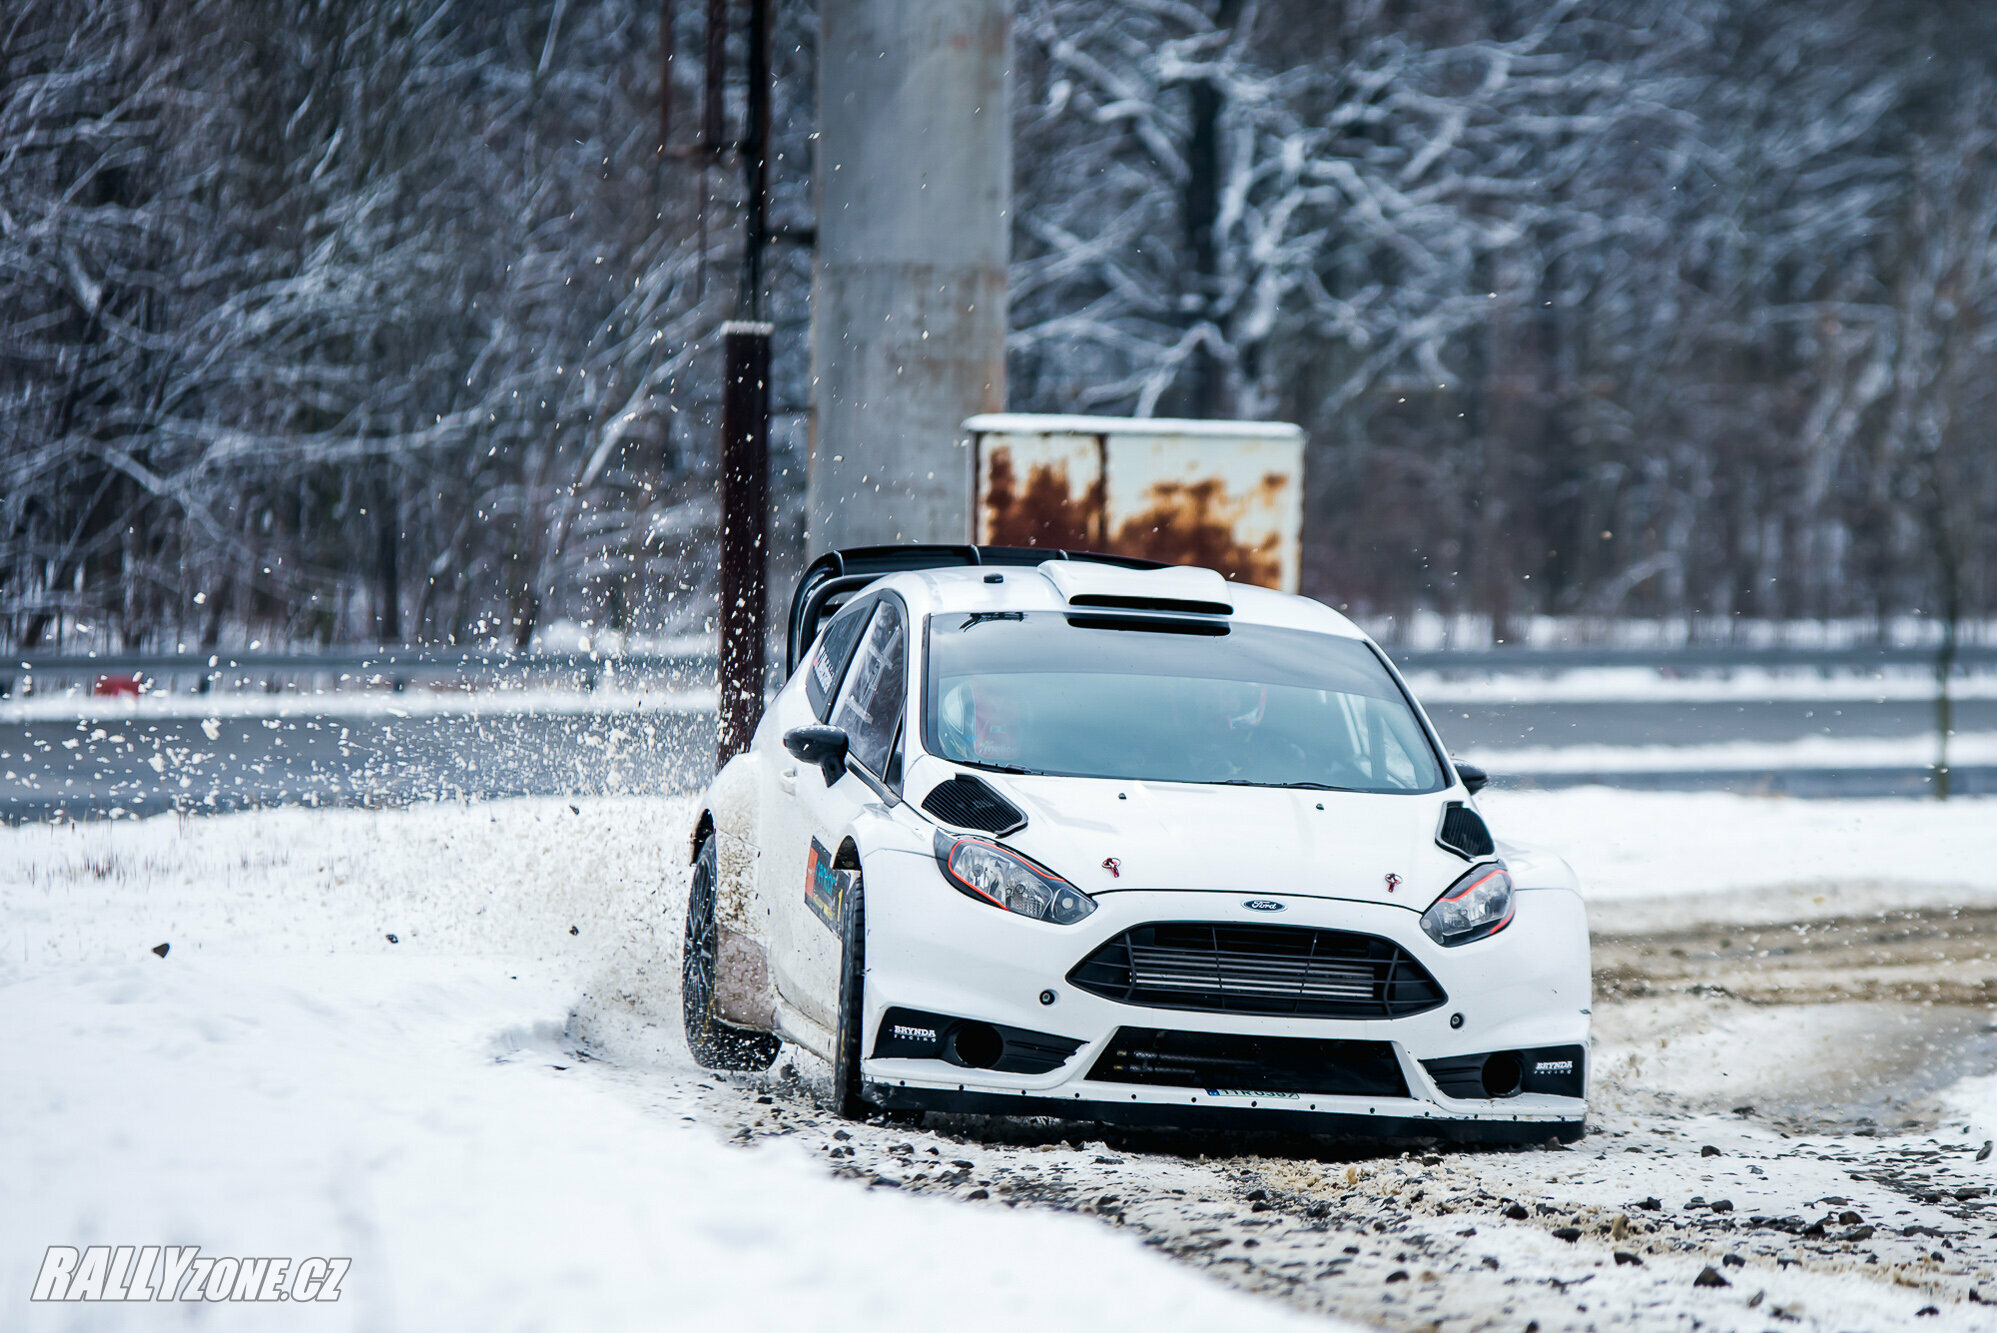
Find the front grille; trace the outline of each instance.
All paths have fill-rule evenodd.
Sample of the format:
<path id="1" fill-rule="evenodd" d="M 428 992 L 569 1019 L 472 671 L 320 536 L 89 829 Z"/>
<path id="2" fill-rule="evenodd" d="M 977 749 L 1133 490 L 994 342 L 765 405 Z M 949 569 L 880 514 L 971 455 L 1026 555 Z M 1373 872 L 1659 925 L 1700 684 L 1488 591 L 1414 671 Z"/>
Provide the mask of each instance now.
<path id="1" fill-rule="evenodd" d="M 1090 1070 L 1090 1080 L 1139 1085 L 1203 1088 L 1212 1091 L 1406 1097 L 1407 1087 L 1391 1043 L 1120 1028 Z"/>
<path id="2" fill-rule="evenodd" d="M 1430 973 L 1394 942 L 1371 935 L 1313 928 L 1209 923 L 1154 923 L 1132 928 L 1099 947 L 1068 974 L 1069 983 L 1110 1000 L 1156 1008 L 1282 1016 L 1390 1018 L 1420 1013 L 1445 1003 L 1446 995 Z"/>

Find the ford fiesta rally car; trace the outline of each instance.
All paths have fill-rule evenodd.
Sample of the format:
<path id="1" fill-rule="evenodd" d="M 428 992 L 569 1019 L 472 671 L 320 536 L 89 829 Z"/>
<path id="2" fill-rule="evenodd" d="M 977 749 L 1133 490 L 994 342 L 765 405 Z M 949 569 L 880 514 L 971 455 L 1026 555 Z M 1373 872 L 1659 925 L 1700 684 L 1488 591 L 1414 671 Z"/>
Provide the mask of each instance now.
<path id="1" fill-rule="evenodd" d="M 895 547 L 832 552 L 809 567 L 790 606 L 787 678 L 746 751 L 726 763 L 705 795 L 695 831 L 682 986 L 686 1035 L 695 1058 L 710 1069 L 767 1069 L 784 1038 L 830 1062 L 836 1108 L 850 1117 L 880 1108 L 1497 1141 L 1571 1140 L 1583 1133 L 1591 983 L 1585 914 L 1574 875 L 1561 859 L 1495 841 L 1473 801 L 1484 775 L 1453 762 L 1385 654 L 1347 619 L 1315 601 L 1227 581 L 1214 571 L 1103 556 L 987 547 Z"/>

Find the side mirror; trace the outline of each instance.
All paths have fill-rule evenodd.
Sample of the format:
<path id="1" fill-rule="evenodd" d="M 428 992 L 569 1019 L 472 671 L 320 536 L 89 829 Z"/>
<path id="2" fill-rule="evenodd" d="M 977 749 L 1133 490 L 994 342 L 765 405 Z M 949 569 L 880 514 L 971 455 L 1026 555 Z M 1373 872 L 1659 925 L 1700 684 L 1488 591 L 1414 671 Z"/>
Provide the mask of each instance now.
<path id="1" fill-rule="evenodd" d="M 827 786 L 833 785 L 845 772 L 849 740 L 847 733 L 841 728 L 825 725 L 808 725 L 790 730 L 783 735 L 784 748 L 802 762 L 815 765 L 821 770 Z"/>
<path id="2" fill-rule="evenodd" d="M 1468 794 L 1474 795 L 1484 789 L 1490 778 L 1484 769 L 1471 764 L 1455 761 L 1456 770 Z"/>

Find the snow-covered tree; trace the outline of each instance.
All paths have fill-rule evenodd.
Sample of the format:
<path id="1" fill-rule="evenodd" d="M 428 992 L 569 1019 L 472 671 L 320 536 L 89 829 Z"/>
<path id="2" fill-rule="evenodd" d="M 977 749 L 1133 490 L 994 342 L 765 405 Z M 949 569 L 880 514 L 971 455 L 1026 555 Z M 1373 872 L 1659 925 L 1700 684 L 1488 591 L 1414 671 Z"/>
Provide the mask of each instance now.
<path id="1" fill-rule="evenodd" d="M 712 331 L 731 314 L 737 190 L 731 166 L 678 142 L 659 153 L 659 5 L 419 0 L 313 0 L 275 12 L 246 0 L 23 0 L 0 23 L 0 453 L 0 619 L 22 643 L 42 642 L 62 617 L 172 642 L 214 637 L 227 624 L 275 638 L 527 639 L 548 614 L 659 624 L 680 612 L 663 594 L 704 583 L 699 547 L 718 366 Z M 776 310 L 791 348 L 779 393 L 800 400 L 803 268 L 790 257 L 776 267 Z M 803 81 L 797 15 L 780 50 L 789 83 Z M 701 9 L 679 5 L 680 49 L 699 46 Z M 809 131 L 790 117 L 776 141 L 794 163 Z M 793 197 L 798 171 L 775 173 Z"/>
<path id="2" fill-rule="evenodd" d="M 1997 11 L 1952 0 L 1016 0 L 1012 405 L 1020 409 L 1294 418 L 1308 429 L 1306 588 L 1359 609 L 1531 613 L 1700 617 L 1867 615 L 1997 603 L 1997 480 L 1977 431 L 1992 373 L 1988 197 Z M 712 600 L 719 323 L 736 314 L 741 161 L 729 143 L 701 145 L 699 60 L 676 61 L 674 144 L 658 152 L 664 19 L 681 54 L 701 51 L 708 5 L 685 0 L 304 0 L 277 12 L 251 0 L 15 0 L 0 13 L 0 639 L 31 646 L 63 633 L 190 646 L 221 636 L 524 642 L 555 617 L 637 627 L 698 626 Z M 770 255 L 769 308 L 777 320 L 773 489 L 779 570 L 800 558 L 809 251 L 786 241 Z M 807 237 L 813 100 L 811 0 L 775 0 L 774 225 Z M 721 135 L 740 126 L 744 0 L 733 1 Z"/>

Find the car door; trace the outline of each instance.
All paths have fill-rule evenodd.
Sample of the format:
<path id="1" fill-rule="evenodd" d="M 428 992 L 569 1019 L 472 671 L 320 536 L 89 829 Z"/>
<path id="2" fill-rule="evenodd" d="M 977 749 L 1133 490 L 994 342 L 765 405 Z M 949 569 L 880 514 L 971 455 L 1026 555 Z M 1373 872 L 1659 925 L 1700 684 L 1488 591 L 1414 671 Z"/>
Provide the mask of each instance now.
<path id="1" fill-rule="evenodd" d="M 794 799 L 804 827 L 803 868 L 796 886 L 805 912 L 792 912 L 792 969 L 798 993 L 785 997 L 811 1019 L 829 1027 L 836 1023 L 841 955 L 842 892 L 846 877 L 835 874 L 833 863 L 845 832 L 867 807 L 881 804 L 880 790 L 899 776 L 895 762 L 908 688 L 908 612 L 899 598 L 890 594 L 879 597 L 845 671 L 827 719 L 849 737 L 847 771 L 828 786 L 817 772 L 800 772 Z"/>
<path id="2" fill-rule="evenodd" d="M 796 727 L 828 722 L 849 664 L 871 619 L 878 597 L 858 598 L 827 621 L 792 681 L 800 688 L 786 687 L 776 698 L 759 741 L 768 741 L 758 864 L 759 897 L 771 910 L 768 932 L 771 977 L 779 993 L 796 1008 L 804 989 L 797 965 L 800 946 L 816 943 L 809 936 L 824 929 L 809 908 L 806 891 L 814 872 L 808 858 L 816 828 L 810 799 L 823 782 L 820 773 L 784 750 L 781 737 Z"/>

